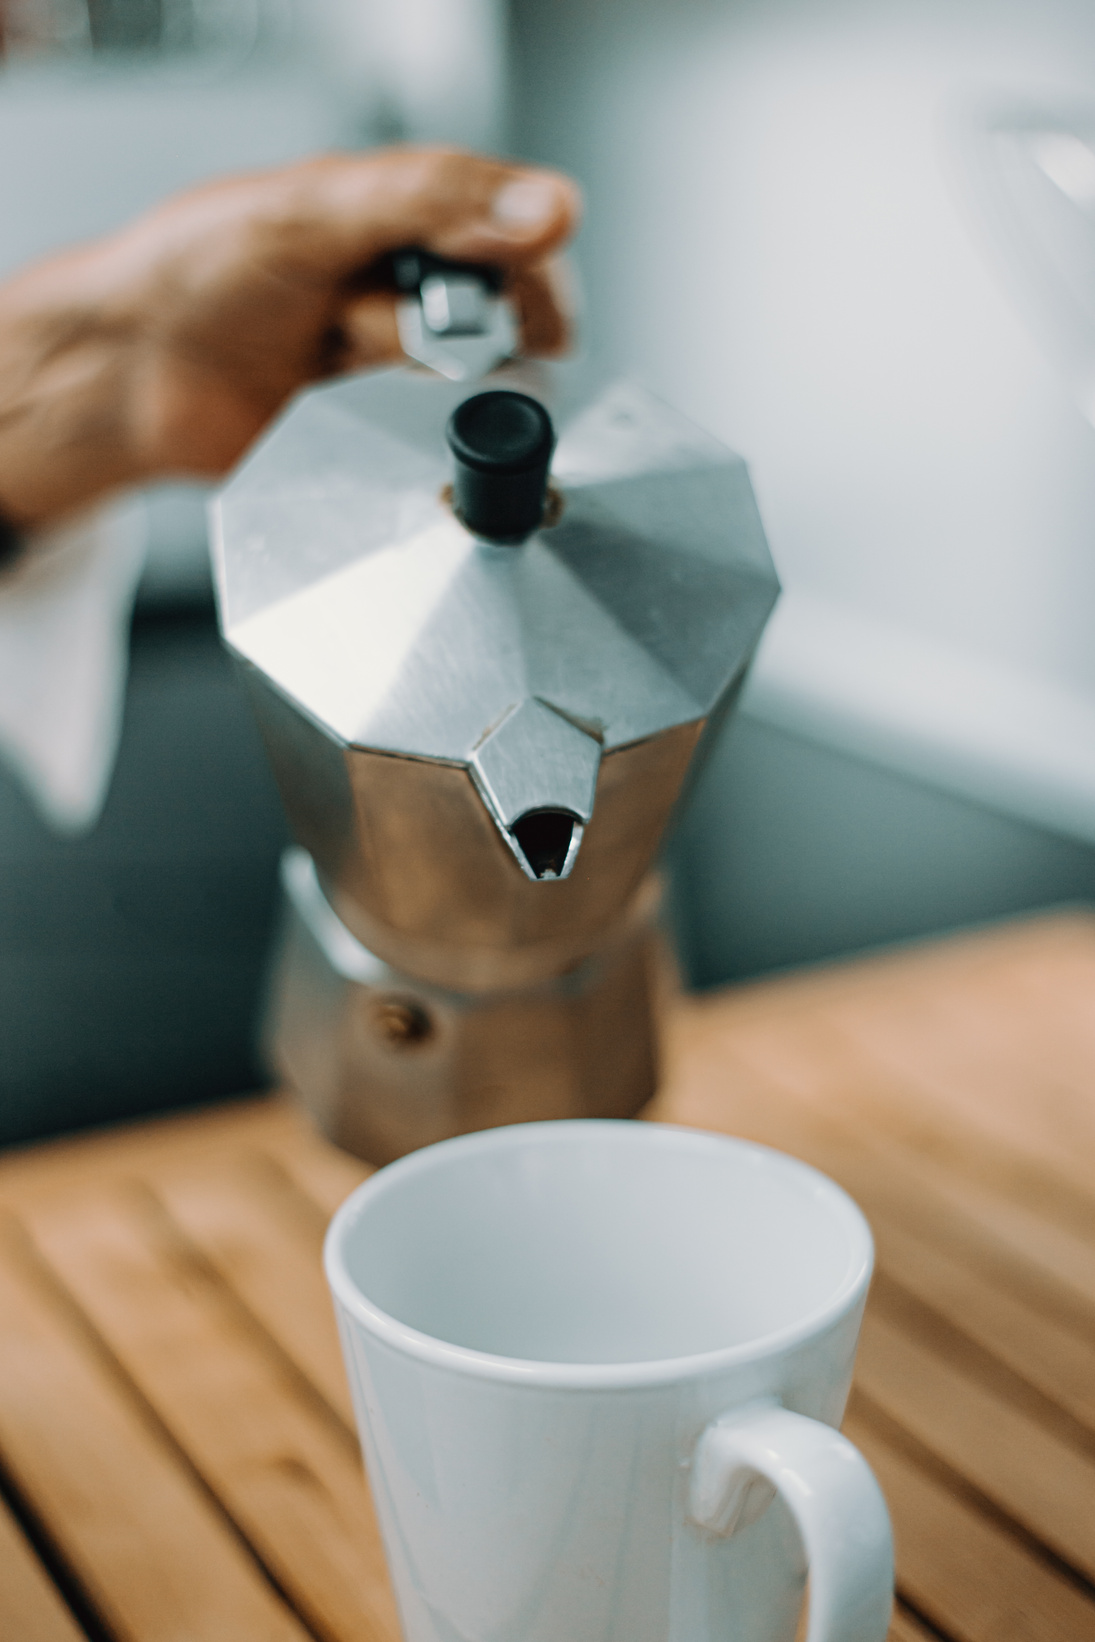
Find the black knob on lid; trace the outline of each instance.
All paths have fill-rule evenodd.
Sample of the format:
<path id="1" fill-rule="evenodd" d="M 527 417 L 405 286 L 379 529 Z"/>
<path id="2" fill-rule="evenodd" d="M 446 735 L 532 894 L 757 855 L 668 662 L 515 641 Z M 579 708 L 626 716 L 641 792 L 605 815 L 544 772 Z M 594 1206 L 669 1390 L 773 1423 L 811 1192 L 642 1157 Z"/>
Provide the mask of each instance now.
<path id="1" fill-rule="evenodd" d="M 554 445 L 554 430 L 547 410 L 531 396 L 501 389 L 480 394 L 463 402 L 451 415 L 446 436 L 457 463 L 452 496 L 455 511 L 472 532 L 502 542 L 521 542 L 538 527 L 543 517 L 548 470 Z"/>

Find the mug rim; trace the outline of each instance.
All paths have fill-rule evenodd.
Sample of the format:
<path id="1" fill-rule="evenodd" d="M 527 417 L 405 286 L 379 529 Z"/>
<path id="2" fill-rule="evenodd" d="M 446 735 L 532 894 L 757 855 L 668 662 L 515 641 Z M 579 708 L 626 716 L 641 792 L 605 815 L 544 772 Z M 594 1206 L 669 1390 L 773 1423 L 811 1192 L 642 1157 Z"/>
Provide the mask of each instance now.
<path id="1" fill-rule="evenodd" d="M 334 1213 L 325 1236 L 323 1258 L 328 1283 L 339 1306 L 371 1335 L 404 1354 L 446 1370 L 472 1377 L 531 1387 L 584 1390 L 640 1388 L 698 1378 L 755 1363 L 788 1351 L 823 1333 L 851 1311 L 865 1293 L 873 1271 L 874 1248 L 871 1230 L 860 1208 L 841 1186 L 811 1165 L 769 1146 L 714 1131 L 652 1121 L 601 1119 L 566 1119 L 503 1126 L 452 1137 L 415 1151 L 377 1170 L 354 1190 Z M 848 1268 L 831 1297 L 792 1324 L 734 1345 L 676 1357 L 604 1363 L 561 1362 L 509 1357 L 445 1341 L 400 1321 L 367 1297 L 350 1274 L 344 1258 L 344 1245 L 371 1200 L 399 1187 L 407 1177 L 429 1171 L 442 1153 L 506 1150 L 542 1131 L 559 1138 L 579 1131 L 588 1138 L 590 1130 L 625 1133 L 642 1144 L 679 1145 L 700 1150 L 727 1148 L 809 1189 L 809 1195 L 822 1198 L 847 1230 L 851 1247 Z"/>

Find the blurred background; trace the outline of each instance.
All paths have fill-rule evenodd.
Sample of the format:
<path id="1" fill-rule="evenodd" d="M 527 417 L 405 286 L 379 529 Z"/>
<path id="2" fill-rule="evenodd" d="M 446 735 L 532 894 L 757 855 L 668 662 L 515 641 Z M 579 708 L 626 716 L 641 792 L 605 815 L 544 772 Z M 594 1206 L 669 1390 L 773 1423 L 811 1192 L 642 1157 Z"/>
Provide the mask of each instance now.
<path id="1" fill-rule="evenodd" d="M 436 138 L 562 165 L 583 182 L 589 211 L 577 249 L 588 336 L 608 362 L 641 378 L 748 458 L 785 590 L 737 716 L 716 746 L 668 851 L 686 972 L 697 987 L 1057 903 L 1095 899 L 1095 337 L 1095 9 L 1070 0 L 528 0 L 0 0 L 0 275 L 52 248 L 114 227 L 169 191 L 214 173 L 331 148 Z M 286 835 L 272 781 L 214 630 L 200 487 L 167 486 L 138 499 L 148 556 L 134 611 L 129 689 L 120 760 L 102 820 L 84 837 L 52 835 L 11 776 L 0 774 L 0 1140 L 17 1139 L 256 1087 L 254 1023 L 277 906 L 276 863 Z"/>

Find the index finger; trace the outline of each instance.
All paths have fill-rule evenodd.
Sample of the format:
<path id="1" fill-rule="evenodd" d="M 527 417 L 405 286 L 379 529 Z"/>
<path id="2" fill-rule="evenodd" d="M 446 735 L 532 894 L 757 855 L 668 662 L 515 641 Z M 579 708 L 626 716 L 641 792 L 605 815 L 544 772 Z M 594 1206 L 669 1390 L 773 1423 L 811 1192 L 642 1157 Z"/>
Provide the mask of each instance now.
<path id="1" fill-rule="evenodd" d="M 576 184 L 558 172 L 512 164 L 456 150 L 406 148 L 359 156 L 325 156 L 271 175 L 271 192 L 266 204 L 266 222 L 292 262 L 346 277 L 398 247 L 414 244 L 455 259 L 517 266 L 537 262 L 572 236 L 580 217 L 580 195 Z"/>

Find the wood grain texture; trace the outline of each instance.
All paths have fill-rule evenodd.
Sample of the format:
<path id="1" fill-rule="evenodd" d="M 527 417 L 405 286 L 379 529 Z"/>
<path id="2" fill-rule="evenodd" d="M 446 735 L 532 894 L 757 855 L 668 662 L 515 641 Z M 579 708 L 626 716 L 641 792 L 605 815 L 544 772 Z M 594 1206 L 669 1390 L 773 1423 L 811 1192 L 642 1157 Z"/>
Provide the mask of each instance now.
<path id="1" fill-rule="evenodd" d="M 8 1228 L 0 1238 L 0 1449 L 16 1484 L 44 1523 L 93 1605 L 113 1634 L 138 1642 L 235 1642 L 252 1636 L 266 1642 L 302 1642 L 306 1634 L 273 1590 L 192 1474 L 47 1281 L 19 1237 Z"/>
<path id="2" fill-rule="evenodd" d="M 877 1238 L 878 1264 L 847 1428 L 875 1467 L 891 1505 L 897 1539 L 899 1595 L 889 1642 L 1095 1642 L 1095 918 L 1079 913 L 1039 919 L 677 1003 L 670 1023 L 666 1083 L 649 1116 L 747 1136 L 804 1157 L 843 1183 L 865 1208 Z M 320 1141 L 290 1102 L 270 1098 L 0 1157 L 0 1460 L 15 1492 L 45 1529 L 68 1578 L 110 1642 L 397 1642 L 398 1635 L 319 1259 L 326 1218 L 368 1170 Z M 70 1642 L 81 1633 L 17 1525 L 0 1512 L 0 1636 Z"/>
<path id="3" fill-rule="evenodd" d="M 854 1404 L 844 1429 L 868 1459 L 887 1498 L 894 1524 L 899 1588 L 943 1634 L 967 1642 L 1088 1642 L 1095 1638 L 1095 1603 L 1032 1547 L 1016 1537 L 948 1479 L 920 1465 L 880 1433 L 867 1411 Z"/>
<path id="4" fill-rule="evenodd" d="M 1095 1584 L 1095 1454 L 1080 1451 L 968 1369 L 968 1365 L 928 1346 L 876 1311 L 865 1322 L 855 1380 L 861 1393 L 919 1443 L 956 1471 L 999 1509 Z"/>
<path id="5" fill-rule="evenodd" d="M 219 1158 L 204 1167 L 170 1173 L 157 1181 L 158 1195 L 174 1221 L 281 1348 L 352 1431 L 354 1417 L 341 1356 L 333 1307 L 325 1283 L 317 1281 L 328 1214 L 295 1183 L 277 1158 L 249 1152 Z"/>
<path id="6" fill-rule="evenodd" d="M 309 1145 L 313 1135 L 292 1101 L 265 1097 L 226 1103 L 177 1116 L 52 1141 L 32 1147 L 16 1147 L 0 1154 L 0 1200 L 13 1208 L 42 1196 L 82 1188 L 94 1180 L 140 1176 L 164 1166 L 171 1168 L 190 1159 L 204 1160 L 231 1145 L 245 1145 L 259 1137 L 265 1147 Z"/>
<path id="7" fill-rule="evenodd" d="M 149 1190 L 136 1186 L 84 1199 L 75 1212 L 65 1206 L 38 1212 L 29 1222 L 35 1241 L 118 1361 L 310 1627 L 352 1642 L 374 1642 L 395 1629 L 395 1614 L 355 1435 L 309 1395 L 289 1361 L 282 1358 Z"/>

